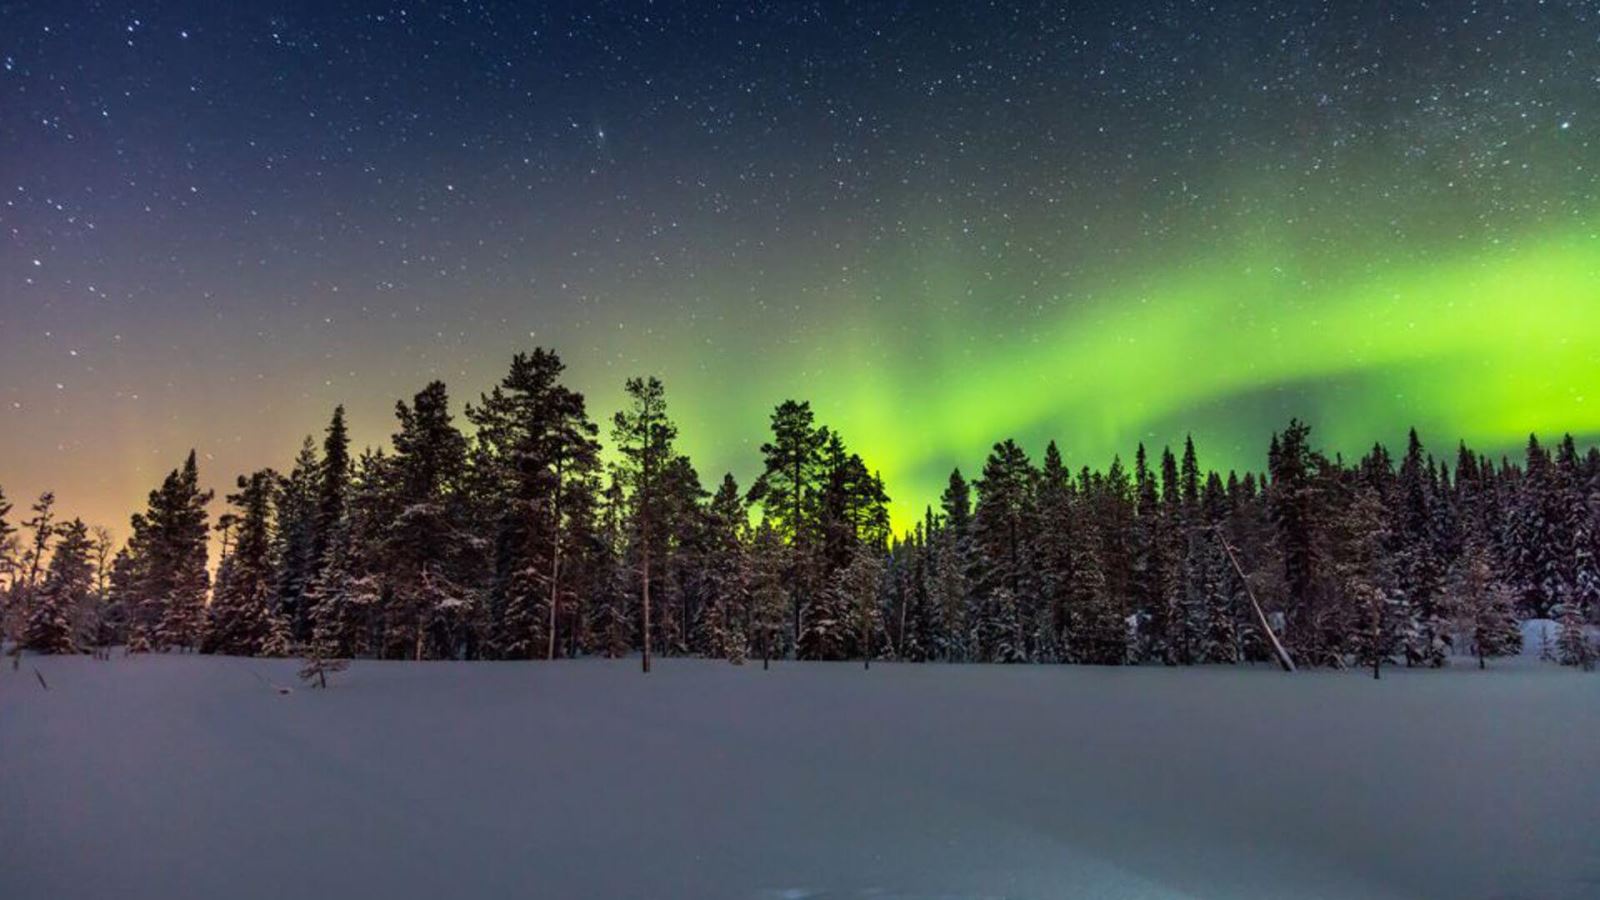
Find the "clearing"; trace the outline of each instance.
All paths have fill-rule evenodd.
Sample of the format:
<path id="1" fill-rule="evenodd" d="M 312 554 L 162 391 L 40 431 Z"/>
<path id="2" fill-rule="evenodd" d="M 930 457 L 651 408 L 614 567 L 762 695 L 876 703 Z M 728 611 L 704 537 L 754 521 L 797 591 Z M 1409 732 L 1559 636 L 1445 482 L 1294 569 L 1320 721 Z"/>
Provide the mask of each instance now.
<path id="1" fill-rule="evenodd" d="M 664 658 L 647 678 L 633 660 L 542 663 L 355 663 L 324 692 L 294 682 L 297 661 L 121 654 L 110 660 L 29 657 L 0 674 L 0 894 L 11 900 L 262 897 L 825 898 L 1572 898 L 1600 896 L 1600 678 L 1520 658 L 1480 672 L 1461 662 L 1448 671 L 1389 671 L 1380 683 L 1358 673 L 1219 668 L 1125 668 L 774 663 L 773 669 Z"/>

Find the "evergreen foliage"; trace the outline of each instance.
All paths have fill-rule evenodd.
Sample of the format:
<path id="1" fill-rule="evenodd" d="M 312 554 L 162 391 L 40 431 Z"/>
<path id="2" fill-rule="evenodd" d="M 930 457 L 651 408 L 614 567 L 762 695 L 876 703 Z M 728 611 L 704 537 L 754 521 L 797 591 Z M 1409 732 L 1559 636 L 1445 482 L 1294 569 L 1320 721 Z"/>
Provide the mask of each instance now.
<path id="1" fill-rule="evenodd" d="M 282 478 L 267 469 L 240 479 L 216 525 L 222 554 L 210 589 L 207 503 L 193 452 L 159 484 L 117 551 L 76 522 L 60 525 L 47 492 L 18 526 L 0 493 L 0 564 L 6 636 L 43 652 L 69 652 L 124 641 L 131 652 L 202 647 L 209 652 L 306 658 L 505 659 L 681 654 L 739 661 L 785 659 L 1181 665 L 1268 662 L 1281 642 L 1300 666 L 1438 666 L 1467 649 L 1483 664 L 1520 651 L 1522 618 L 1559 615 L 1548 653 L 1576 667 L 1594 664 L 1589 630 L 1600 607 L 1600 449 L 1581 454 L 1570 436 L 1547 448 L 1531 436 L 1519 462 L 1490 460 L 1459 444 L 1446 466 L 1413 431 L 1398 458 L 1379 444 L 1353 463 L 1318 451 L 1309 426 L 1295 420 L 1269 441 L 1265 473 L 1207 471 L 1192 438 L 1179 448 L 1135 446 L 1131 464 L 1071 468 L 1054 441 L 1035 462 L 1015 440 L 995 443 L 974 480 L 952 470 L 942 495 L 906 533 L 891 533 L 886 485 L 844 434 L 819 425 L 809 404 L 787 399 L 772 411 L 758 479 L 744 493 L 730 473 L 708 491 L 677 443 L 660 380 L 628 379 L 625 407 L 611 418 L 609 468 L 583 396 L 562 384 L 566 367 L 553 351 L 517 354 L 504 377 L 464 411 L 469 433 L 456 426 L 445 385 L 436 381 L 397 407 L 391 446 L 352 454 L 344 407 L 335 408 L 320 445 L 308 438 Z"/>

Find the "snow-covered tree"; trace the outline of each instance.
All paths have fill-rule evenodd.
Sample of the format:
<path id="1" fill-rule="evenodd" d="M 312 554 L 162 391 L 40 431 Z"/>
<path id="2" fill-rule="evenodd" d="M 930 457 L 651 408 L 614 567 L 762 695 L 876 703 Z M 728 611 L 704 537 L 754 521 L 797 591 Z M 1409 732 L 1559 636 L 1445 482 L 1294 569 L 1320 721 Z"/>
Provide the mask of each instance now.
<path id="1" fill-rule="evenodd" d="M 1470 635 L 1470 645 L 1481 669 L 1487 665 L 1485 660 L 1516 655 L 1522 651 L 1522 631 L 1515 614 L 1516 598 L 1514 592 L 1496 577 L 1489 549 L 1480 542 L 1475 540 L 1468 544 L 1456 566 L 1451 582 L 1451 589 L 1459 606 L 1462 621 Z"/>
<path id="2" fill-rule="evenodd" d="M 82 649 L 82 622 L 93 599 L 92 543 L 82 520 L 74 519 L 60 530 L 60 540 L 54 549 L 43 584 L 32 597 L 22 644 L 35 652 L 57 654 L 76 653 Z"/>
<path id="3" fill-rule="evenodd" d="M 699 559 L 704 593 L 699 609 L 694 646 L 704 655 L 742 663 L 746 652 L 746 622 L 748 615 L 747 569 L 742 534 L 747 518 L 743 498 L 732 475 L 727 474 L 707 509 L 703 532 L 703 551 Z"/>
<path id="4" fill-rule="evenodd" d="M 349 661 L 331 654 L 328 647 L 314 639 L 308 645 L 307 655 L 303 660 L 303 664 L 298 674 L 300 678 L 314 688 L 326 689 L 328 685 L 328 676 L 346 670 Z"/>
<path id="5" fill-rule="evenodd" d="M 308 435 L 304 439 L 288 476 L 272 476 L 272 503 L 274 518 L 269 552 L 273 565 L 270 606 L 283 612 L 290 620 L 295 638 L 308 638 L 312 626 L 310 609 L 305 595 L 316 569 L 317 517 L 317 490 L 321 467 L 312 437 Z"/>
<path id="6" fill-rule="evenodd" d="M 167 475 L 160 487 L 150 493 L 147 512 L 135 517 L 128 549 L 131 553 L 121 568 L 126 582 L 122 587 L 129 604 L 129 650 L 134 652 L 197 647 L 204 631 L 210 580 L 208 565 L 209 528 L 206 508 L 213 492 L 201 490 L 195 453 L 191 451 L 182 466 Z"/>
<path id="7" fill-rule="evenodd" d="M 1576 602 L 1562 605 L 1556 649 L 1557 660 L 1563 665 L 1576 666 L 1590 672 L 1595 668 L 1597 656 L 1596 649 L 1588 633 L 1587 625 Z"/>
<path id="8" fill-rule="evenodd" d="M 273 529 L 272 514 L 273 496 L 277 488 L 277 476 L 270 470 L 260 470 L 247 477 L 239 476 L 236 492 L 226 498 L 234 508 L 237 531 L 229 553 L 220 566 L 216 591 L 209 610 L 207 649 L 212 652 L 247 656 L 262 655 L 278 617 L 277 604 L 272 592 L 273 572 L 272 547 Z"/>

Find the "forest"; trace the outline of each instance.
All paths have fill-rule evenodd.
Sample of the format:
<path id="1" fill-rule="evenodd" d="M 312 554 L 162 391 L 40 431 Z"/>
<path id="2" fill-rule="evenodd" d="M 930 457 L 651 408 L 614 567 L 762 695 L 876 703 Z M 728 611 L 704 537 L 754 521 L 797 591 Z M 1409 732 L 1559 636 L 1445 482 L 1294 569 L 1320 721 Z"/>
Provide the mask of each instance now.
<path id="1" fill-rule="evenodd" d="M 1600 608 L 1600 448 L 1581 453 L 1569 435 L 1548 449 L 1531 435 L 1522 460 L 1490 459 L 1459 443 L 1448 461 L 1429 452 L 1414 430 L 1398 458 L 1379 443 L 1357 461 L 1320 453 L 1306 424 L 1294 420 L 1272 437 L 1261 473 L 1203 470 L 1194 442 L 1070 471 L 1053 441 L 1036 462 L 1013 440 L 1001 440 L 971 476 L 953 470 L 941 498 L 907 534 L 892 532 L 883 480 L 802 402 L 785 401 L 772 412 L 760 476 L 746 488 L 728 474 L 709 488 L 682 452 L 660 380 L 629 379 L 626 406 L 609 419 L 610 455 L 581 395 L 562 384 L 564 365 L 553 351 L 516 354 L 503 380 L 453 416 L 445 384 L 436 381 L 396 407 L 392 446 L 353 453 L 342 406 L 334 410 L 319 442 L 308 436 L 286 473 L 267 469 L 238 476 L 214 523 L 193 452 L 155 488 L 118 549 L 107 531 L 57 517 L 48 492 L 19 521 L 0 493 L 0 571 L 4 632 L 13 647 L 41 653 L 188 652 L 314 659 L 540 659 L 639 655 L 646 672 L 654 655 L 747 659 L 1190 665 L 1276 662 L 1287 667 L 1442 667 L 1454 655 L 1487 661 L 1521 652 L 1523 619 L 1557 619 L 1542 655 L 1589 669 L 1597 656 L 1587 626 Z"/>

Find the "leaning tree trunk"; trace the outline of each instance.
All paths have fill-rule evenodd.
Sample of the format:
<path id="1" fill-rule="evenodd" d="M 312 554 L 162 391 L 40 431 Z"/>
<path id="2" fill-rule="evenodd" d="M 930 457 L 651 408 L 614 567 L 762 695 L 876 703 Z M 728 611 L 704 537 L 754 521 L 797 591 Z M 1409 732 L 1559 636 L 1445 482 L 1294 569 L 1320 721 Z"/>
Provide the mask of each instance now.
<path id="1" fill-rule="evenodd" d="M 1241 580 L 1263 633 L 1271 643 L 1281 667 L 1285 672 L 1295 672 L 1294 662 L 1271 627 L 1231 546 L 1221 530 L 1220 526 L 1213 526 L 1219 540 L 1233 567 Z"/>

